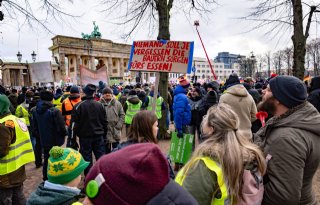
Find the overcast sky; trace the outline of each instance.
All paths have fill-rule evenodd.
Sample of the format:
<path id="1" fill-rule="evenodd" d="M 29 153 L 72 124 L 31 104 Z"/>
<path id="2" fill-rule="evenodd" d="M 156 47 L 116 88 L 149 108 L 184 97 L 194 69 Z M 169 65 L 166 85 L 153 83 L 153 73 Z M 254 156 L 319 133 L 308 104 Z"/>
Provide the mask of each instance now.
<path id="1" fill-rule="evenodd" d="M 255 55 L 263 54 L 269 51 L 279 50 L 292 45 L 290 38 L 291 34 L 289 33 L 282 35 L 282 40 L 278 43 L 278 38 L 271 39 L 264 35 L 265 30 L 261 30 L 245 33 L 250 27 L 251 22 L 239 20 L 235 18 L 246 15 L 252 3 L 247 0 L 219 0 L 220 4 L 209 17 L 210 21 L 202 20 L 196 15 L 188 19 L 182 14 L 176 10 L 172 10 L 170 25 L 171 40 L 188 41 L 195 41 L 194 57 L 205 57 L 199 38 L 193 25 L 193 20 L 200 19 L 200 25 L 199 30 L 210 58 L 214 58 L 218 52 L 224 51 L 236 54 L 249 55 L 252 50 Z M 148 27 L 141 27 L 129 40 L 125 41 L 120 37 L 125 30 L 125 26 L 117 26 L 111 23 L 116 16 L 108 16 L 98 11 L 102 9 L 91 3 L 96 1 L 83 0 L 75 1 L 73 5 L 68 4 L 67 11 L 76 14 L 85 14 L 74 22 L 71 21 L 71 27 L 65 24 L 53 23 L 48 25 L 56 35 L 64 35 L 68 36 L 81 37 L 81 32 L 87 33 L 91 33 L 93 30 L 92 20 L 96 22 L 104 39 L 109 39 L 115 42 L 132 44 L 132 40 L 152 40 L 157 38 L 157 27 L 151 35 Z M 33 50 L 37 53 L 37 61 L 46 61 L 51 60 L 51 53 L 48 49 L 52 43 L 51 39 L 55 35 L 49 34 L 38 27 L 38 30 L 32 30 L 26 26 L 19 31 L 15 21 L 9 20 L 5 15 L 5 20 L 0 23 L 0 58 L 7 60 L 17 60 L 16 55 L 19 49 L 23 56 L 23 61 L 27 60 L 31 62 L 31 54 Z M 317 34 L 314 24 L 313 29 L 310 34 L 310 38 L 315 38 Z"/>

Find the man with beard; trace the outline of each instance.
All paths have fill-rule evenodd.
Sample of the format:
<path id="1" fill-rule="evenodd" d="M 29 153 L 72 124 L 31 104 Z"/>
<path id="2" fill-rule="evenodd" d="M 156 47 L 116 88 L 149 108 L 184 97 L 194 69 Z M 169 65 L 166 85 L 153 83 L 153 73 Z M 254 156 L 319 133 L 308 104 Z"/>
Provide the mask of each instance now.
<path id="1" fill-rule="evenodd" d="M 320 159 L 320 149 L 318 148 L 320 143 L 320 116 L 316 109 L 307 100 L 307 91 L 303 82 L 296 77 L 288 76 L 277 76 L 271 80 L 269 85 L 263 92 L 262 101 L 258 107 L 272 114 L 272 118 L 268 120 L 265 127 L 261 128 L 254 136 L 255 143 L 263 149 L 268 161 L 267 173 L 264 177 L 265 189 L 262 205 L 274 205 L 281 204 L 291 205 L 296 204 L 305 205 L 317 204 L 316 200 L 312 191 L 312 179 L 319 165 Z"/>

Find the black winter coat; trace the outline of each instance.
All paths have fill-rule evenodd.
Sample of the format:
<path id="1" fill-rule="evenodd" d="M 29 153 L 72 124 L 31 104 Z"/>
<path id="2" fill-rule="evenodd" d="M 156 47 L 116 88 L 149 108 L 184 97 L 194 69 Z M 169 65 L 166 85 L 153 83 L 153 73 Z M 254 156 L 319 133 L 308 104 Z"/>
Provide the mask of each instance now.
<path id="1" fill-rule="evenodd" d="M 33 132 L 38 133 L 40 136 L 41 143 L 42 147 L 46 147 L 59 146 L 63 145 L 65 138 L 66 134 L 65 123 L 62 115 L 60 111 L 56 108 L 54 106 L 51 102 L 45 101 L 39 101 L 36 106 L 34 110 L 33 108 L 32 115 L 32 126 Z"/>
<path id="2" fill-rule="evenodd" d="M 308 101 L 318 110 L 319 113 L 320 111 L 320 88 L 318 89 L 316 89 L 312 91 L 311 92 L 308 97 Z"/>
<path id="3" fill-rule="evenodd" d="M 95 101 L 93 97 L 88 97 L 86 96 L 82 98 L 82 101 L 75 105 L 71 115 L 71 124 L 73 127 L 73 134 L 81 138 L 87 138 L 97 136 L 101 136 L 106 134 L 107 124 L 106 118 L 106 114 L 105 110 L 103 106 L 100 102 Z"/>

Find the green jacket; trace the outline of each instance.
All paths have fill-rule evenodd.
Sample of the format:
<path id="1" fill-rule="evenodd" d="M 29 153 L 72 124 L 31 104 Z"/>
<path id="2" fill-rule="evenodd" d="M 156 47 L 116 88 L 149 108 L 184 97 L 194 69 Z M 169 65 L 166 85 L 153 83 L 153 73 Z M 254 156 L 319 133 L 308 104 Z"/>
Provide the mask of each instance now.
<path id="1" fill-rule="evenodd" d="M 204 205 L 211 205 L 212 199 L 215 195 L 219 199 L 219 195 L 221 196 L 220 190 L 217 182 L 217 178 L 216 173 L 208 169 L 204 162 L 200 159 L 194 166 L 189 169 L 186 176 L 182 186 L 197 200 L 199 204 Z"/>
<path id="2" fill-rule="evenodd" d="M 264 178 L 265 188 L 263 201 L 263 205 L 313 205 L 317 204 L 312 189 L 312 180 L 320 164 L 320 115 L 315 107 L 307 102 L 290 110 L 286 113 L 279 117 L 274 117 L 268 120 L 265 127 L 261 128 L 254 136 L 254 142 L 260 146 L 264 151 L 266 157 L 270 159 L 267 168 L 267 172 Z"/>

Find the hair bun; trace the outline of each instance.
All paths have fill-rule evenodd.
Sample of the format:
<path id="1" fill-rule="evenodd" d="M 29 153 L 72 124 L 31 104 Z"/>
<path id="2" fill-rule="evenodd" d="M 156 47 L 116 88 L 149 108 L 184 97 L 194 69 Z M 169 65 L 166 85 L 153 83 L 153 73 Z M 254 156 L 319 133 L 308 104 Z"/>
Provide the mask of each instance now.
<path id="1" fill-rule="evenodd" d="M 57 159 L 63 156 L 63 152 L 64 152 L 63 148 L 62 148 L 58 146 L 54 146 L 50 151 L 49 153 L 52 158 Z"/>

